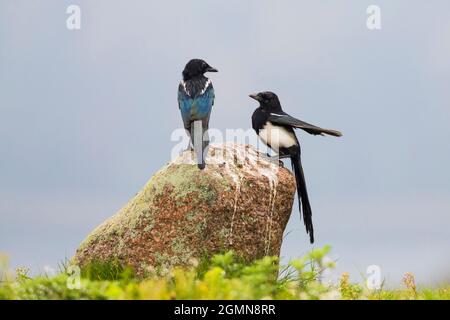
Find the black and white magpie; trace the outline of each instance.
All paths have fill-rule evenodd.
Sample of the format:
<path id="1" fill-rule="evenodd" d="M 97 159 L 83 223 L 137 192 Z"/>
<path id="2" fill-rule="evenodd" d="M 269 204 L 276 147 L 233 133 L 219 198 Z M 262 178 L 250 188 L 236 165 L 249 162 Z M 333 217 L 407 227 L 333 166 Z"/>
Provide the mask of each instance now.
<path id="1" fill-rule="evenodd" d="M 183 78 L 178 87 L 178 101 L 179 107 L 183 121 L 184 127 L 190 136 L 191 143 L 197 156 L 197 163 L 199 168 L 202 169 L 205 167 L 205 157 L 206 149 L 209 143 L 209 139 L 205 133 L 208 129 L 210 116 L 215 97 L 214 90 L 211 80 L 203 75 L 207 72 L 217 72 L 218 70 L 212 67 L 202 59 L 192 59 L 186 65 L 182 73 Z"/>
<path id="2" fill-rule="evenodd" d="M 314 242 L 314 232 L 312 220 L 312 212 L 307 191 L 305 178 L 301 162 L 301 150 L 300 145 L 294 131 L 294 128 L 300 128 L 312 135 L 323 135 L 325 134 L 338 137 L 343 136 L 339 131 L 324 129 L 299 120 L 289 115 L 283 111 L 277 95 L 271 92 L 261 92 L 257 94 L 250 94 L 249 96 L 257 101 L 261 104 L 254 112 L 252 116 L 252 126 L 262 141 L 272 149 L 279 154 L 279 158 L 290 158 L 296 181 L 299 204 L 299 209 L 303 214 L 303 218 L 306 230 L 309 235 L 311 244 Z"/>

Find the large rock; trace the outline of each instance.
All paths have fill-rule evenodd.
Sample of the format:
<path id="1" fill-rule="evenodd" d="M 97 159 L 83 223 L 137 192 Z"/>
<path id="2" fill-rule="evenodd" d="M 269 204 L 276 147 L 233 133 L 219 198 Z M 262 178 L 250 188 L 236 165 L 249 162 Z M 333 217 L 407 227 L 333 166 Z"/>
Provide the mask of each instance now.
<path id="1" fill-rule="evenodd" d="M 295 190 L 295 180 L 290 171 L 259 157 L 257 152 L 250 145 L 226 144 L 224 145 L 212 145 L 209 149 L 206 168 L 201 171 L 192 162 L 193 153 L 187 151 L 157 172 L 137 195 L 115 215 L 96 228 L 84 241 L 76 252 L 73 262 L 83 265 L 93 260 L 108 261 L 114 260 L 133 267 L 138 275 L 145 276 L 147 270 L 187 264 L 194 258 L 204 258 L 216 253 L 232 250 L 249 261 L 267 255 L 279 255 L 283 234 L 291 212 Z"/>

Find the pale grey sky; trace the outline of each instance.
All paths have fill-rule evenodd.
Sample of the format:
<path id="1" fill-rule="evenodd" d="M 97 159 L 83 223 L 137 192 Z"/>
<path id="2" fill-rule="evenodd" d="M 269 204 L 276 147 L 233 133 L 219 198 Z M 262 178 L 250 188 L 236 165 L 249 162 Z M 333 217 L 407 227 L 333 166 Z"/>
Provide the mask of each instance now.
<path id="1" fill-rule="evenodd" d="M 328 244 L 333 246 L 333 257 L 338 257 L 338 271 L 349 271 L 357 281 L 368 265 L 377 264 L 392 285 L 398 284 L 404 272 L 413 271 L 421 283 L 432 283 L 449 276 L 450 152 L 450 3 L 446 1 L 323 1 L 204 1 L 34 0 L 0 0 L 0 250 L 10 254 L 13 266 L 25 265 L 37 270 L 71 257 L 80 241 L 97 225 L 118 210 L 169 158 L 173 143 L 169 135 L 182 125 L 176 101 L 176 91 L 184 65 L 189 58 L 202 57 L 221 72 L 211 75 L 216 91 L 216 102 L 210 126 L 218 129 L 251 127 L 250 117 L 256 104 L 247 97 L 250 92 L 270 90 L 278 94 L 286 111 L 308 122 L 344 131 L 343 139 L 315 137 L 299 132 L 316 229 L 317 247 Z M 283 244 L 282 255 L 287 259 L 298 256 L 311 249 L 296 210 L 287 228 L 290 233 Z M 370 32 L 366 27 L 366 8 L 373 3 L 381 7 L 382 30 Z M 66 25 L 68 4 L 78 4 L 82 11 L 81 31 L 68 31 Z"/>

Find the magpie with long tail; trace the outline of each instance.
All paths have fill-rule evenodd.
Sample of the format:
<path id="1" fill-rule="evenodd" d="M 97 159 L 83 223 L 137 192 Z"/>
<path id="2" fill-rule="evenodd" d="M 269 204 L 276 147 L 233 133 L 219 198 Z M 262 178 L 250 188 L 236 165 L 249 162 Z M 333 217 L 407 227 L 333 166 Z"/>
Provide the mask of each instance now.
<path id="1" fill-rule="evenodd" d="M 193 148 L 197 158 L 197 164 L 199 169 L 204 169 L 206 152 L 209 142 L 207 134 L 210 116 L 215 97 L 214 90 L 211 80 L 203 75 L 207 72 L 217 72 L 218 70 L 212 67 L 202 59 L 192 59 L 186 65 L 182 73 L 182 80 L 179 85 L 178 90 L 178 102 L 184 126 L 190 138 L 190 143 L 188 149 L 192 150 Z"/>
<path id="2" fill-rule="evenodd" d="M 252 116 L 252 126 L 262 141 L 278 154 L 277 159 L 290 158 L 296 181 L 299 204 L 299 209 L 302 213 L 306 231 L 309 235 L 311 244 L 314 242 L 314 232 L 312 218 L 312 211 L 307 192 L 306 183 L 301 161 L 301 149 L 294 130 L 296 128 L 302 129 L 308 133 L 314 135 L 329 135 L 337 137 L 342 136 L 341 132 L 333 130 L 325 129 L 315 126 L 297 119 L 291 116 L 283 111 L 277 95 L 271 92 L 261 92 L 257 94 L 250 94 L 249 96 L 257 101 L 261 104 L 254 112 Z"/>

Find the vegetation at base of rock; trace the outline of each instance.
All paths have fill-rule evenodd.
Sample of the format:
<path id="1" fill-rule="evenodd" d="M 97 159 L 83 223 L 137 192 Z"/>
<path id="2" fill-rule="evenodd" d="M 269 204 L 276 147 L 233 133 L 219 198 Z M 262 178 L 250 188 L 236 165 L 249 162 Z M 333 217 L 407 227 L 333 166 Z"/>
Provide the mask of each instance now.
<path id="1" fill-rule="evenodd" d="M 130 280 L 135 278 L 135 273 L 132 268 L 123 266 L 118 260 L 112 260 L 105 262 L 100 260 L 96 261 L 94 260 L 83 268 L 82 268 L 80 273 L 81 277 L 87 279 L 96 281 L 107 280 Z"/>
<path id="2" fill-rule="evenodd" d="M 29 278 L 27 268 L 19 268 L 13 277 L 4 265 L 0 272 L 0 299 L 315 299 L 440 299 L 450 299 L 450 286 L 437 289 L 420 288 L 416 285 L 413 274 L 407 273 L 403 279 L 404 287 L 394 290 L 370 290 L 362 284 L 350 283 L 348 274 L 344 273 L 336 284 L 328 284 L 323 281 L 323 271 L 334 267 L 334 263 L 326 258 L 329 247 L 311 251 L 305 257 L 291 261 L 287 266 L 279 266 L 278 257 L 266 257 L 248 264 L 239 259 L 231 252 L 215 256 L 211 259 L 202 261 L 192 261 L 192 267 L 170 269 L 163 275 L 155 275 L 143 280 L 134 277 L 132 269 L 121 266 L 117 261 L 101 262 L 93 262 L 81 270 L 79 286 L 75 289 L 68 286 L 73 275 L 63 270 L 60 274 L 51 277 L 45 276 Z"/>

